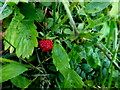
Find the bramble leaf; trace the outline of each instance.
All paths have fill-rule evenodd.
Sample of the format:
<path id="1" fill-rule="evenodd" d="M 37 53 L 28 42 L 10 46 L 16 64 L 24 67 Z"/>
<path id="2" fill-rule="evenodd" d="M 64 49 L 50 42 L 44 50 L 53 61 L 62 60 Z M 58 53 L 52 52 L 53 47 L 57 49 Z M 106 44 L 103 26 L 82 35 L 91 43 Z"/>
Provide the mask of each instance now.
<path id="1" fill-rule="evenodd" d="M 8 28 L 5 33 L 6 34 L 6 38 L 16 49 L 16 53 L 18 57 L 22 56 L 24 58 L 29 58 L 30 54 L 31 56 L 32 54 L 35 46 L 36 47 L 38 46 L 38 42 L 36 36 L 37 38 L 38 34 L 36 30 L 36 26 L 34 25 L 34 21 L 26 20 L 22 20 L 24 17 L 17 9 L 14 14 L 14 16 Z M 13 52 L 14 50 L 15 49 L 6 42 L 4 42 L 5 46 L 5 50 L 9 48 L 10 46 L 10 52 Z"/>

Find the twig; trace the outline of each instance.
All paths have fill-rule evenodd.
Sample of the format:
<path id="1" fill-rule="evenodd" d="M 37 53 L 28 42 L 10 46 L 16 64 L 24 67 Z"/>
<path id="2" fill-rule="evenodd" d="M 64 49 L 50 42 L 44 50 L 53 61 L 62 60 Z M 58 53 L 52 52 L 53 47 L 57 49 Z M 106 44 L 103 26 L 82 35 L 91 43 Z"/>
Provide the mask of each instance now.
<path id="1" fill-rule="evenodd" d="M 39 56 L 37 52 L 37 51 L 36 49 L 36 53 L 39 64 L 41 65 L 45 73 L 47 73 L 43 65 L 42 66 L 42 62 L 40 60 Z"/>
<path id="2" fill-rule="evenodd" d="M 27 63 L 34 68 L 41 72 L 39 69 L 32 64 L 26 61 L 25 59 L 21 58 L 19 59 L 21 59 L 25 62 Z"/>

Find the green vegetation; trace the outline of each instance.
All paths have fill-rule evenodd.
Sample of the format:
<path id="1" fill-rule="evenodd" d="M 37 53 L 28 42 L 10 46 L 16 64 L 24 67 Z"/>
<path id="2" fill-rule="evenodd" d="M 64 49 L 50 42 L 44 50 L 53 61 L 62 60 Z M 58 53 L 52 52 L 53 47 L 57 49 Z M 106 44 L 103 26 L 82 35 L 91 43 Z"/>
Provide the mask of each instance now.
<path id="1" fill-rule="evenodd" d="M 4 37 L 1 33 L 0 37 L 2 37 L 3 42 L 0 60 L 1 65 L 0 68 L 0 80 L 3 89 L 8 88 L 6 89 L 15 88 L 15 89 L 22 88 L 82 88 L 120 88 L 120 43 L 120 9 L 119 11 L 120 1 L 112 2 L 88 2 L 90 1 L 82 2 L 69 2 L 65 2 L 61 0 L 61 2 L 28 2 L 28 0 L 16 0 L 8 1 L 2 0 L 0 3 L 0 20 L 2 23 L 2 32 L 6 32 Z M 47 52 L 42 52 L 39 44 L 42 39 L 47 39 L 48 43 L 51 39 L 50 45 L 53 41 L 53 48 L 47 45 L 45 49 L 49 47 L 51 49 L 43 50 Z M 42 45 L 43 49 L 46 46 Z"/>

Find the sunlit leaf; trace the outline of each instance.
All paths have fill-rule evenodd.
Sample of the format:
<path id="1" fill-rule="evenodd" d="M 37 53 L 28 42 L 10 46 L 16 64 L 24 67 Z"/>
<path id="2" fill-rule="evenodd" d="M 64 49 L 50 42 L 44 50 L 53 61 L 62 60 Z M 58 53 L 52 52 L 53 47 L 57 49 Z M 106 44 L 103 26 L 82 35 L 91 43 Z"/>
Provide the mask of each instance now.
<path id="1" fill-rule="evenodd" d="M 5 33 L 6 34 L 6 38 L 16 49 L 16 53 L 18 57 L 22 56 L 23 58 L 27 57 L 25 58 L 29 58 L 30 54 L 31 56 L 32 54 L 35 46 L 36 48 L 38 44 L 37 38 L 35 38 L 39 35 L 38 34 L 36 30 L 36 26 L 34 25 L 34 21 L 28 20 L 21 20 L 24 18 L 22 14 L 18 11 L 16 11 L 14 17 L 11 22 L 8 28 Z M 14 50 L 13 46 L 12 48 L 7 42 L 3 42 L 5 43 L 5 50 L 9 48 L 10 47 L 10 52 L 13 52 Z"/>

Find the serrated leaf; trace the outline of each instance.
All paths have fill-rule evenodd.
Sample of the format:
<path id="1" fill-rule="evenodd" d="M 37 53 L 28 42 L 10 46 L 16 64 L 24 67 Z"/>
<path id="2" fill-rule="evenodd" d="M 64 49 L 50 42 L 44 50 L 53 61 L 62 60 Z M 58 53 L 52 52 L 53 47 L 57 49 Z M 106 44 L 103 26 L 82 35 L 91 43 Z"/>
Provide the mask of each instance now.
<path id="1" fill-rule="evenodd" d="M 28 69 L 23 66 L 16 64 L 7 64 L 0 67 L 0 73 L 1 77 L 0 78 L 0 82 L 4 82 L 10 79 L 19 75 L 28 70 Z"/>
<path id="2" fill-rule="evenodd" d="M 18 11 L 17 12 L 16 10 L 15 15 L 10 24 L 8 28 L 5 33 L 6 34 L 6 38 L 16 49 L 16 53 L 18 57 L 22 56 L 24 58 L 29 58 L 30 54 L 31 56 L 32 54 L 35 46 L 36 48 L 38 44 L 37 38 L 35 38 L 39 35 L 38 34 L 36 30 L 36 26 L 34 25 L 34 21 L 26 20 L 21 20 L 24 18 L 22 14 Z M 4 42 L 5 46 L 5 50 L 9 48 L 10 47 L 11 52 L 15 49 L 12 47 L 6 42 Z"/>
<path id="3" fill-rule="evenodd" d="M 1 20 L 7 17 L 12 14 L 13 10 L 12 7 L 8 6 L 6 6 L 6 7 L 3 11 L 1 15 L 0 13 L 0 20 Z M 2 9 L 3 5 L 4 4 L 0 3 L 0 12 Z"/>
<path id="4" fill-rule="evenodd" d="M 31 84 L 31 81 L 25 77 L 20 75 L 18 76 L 17 76 L 11 79 L 12 84 L 16 86 L 17 87 L 22 88 L 26 88 L 29 84 L 30 82 Z"/>
<path id="5" fill-rule="evenodd" d="M 107 7 L 109 4 L 110 6 L 110 2 L 91 2 L 89 3 L 88 3 L 85 9 L 86 12 L 89 13 L 95 13 L 101 11 Z"/>
<path id="6" fill-rule="evenodd" d="M 69 61 L 70 61 L 68 56 L 66 52 L 63 47 L 59 44 L 55 43 L 53 48 L 52 53 L 53 62 L 57 69 L 57 70 L 61 71 L 61 70 L 66 68 L 70 68 Z"/>

